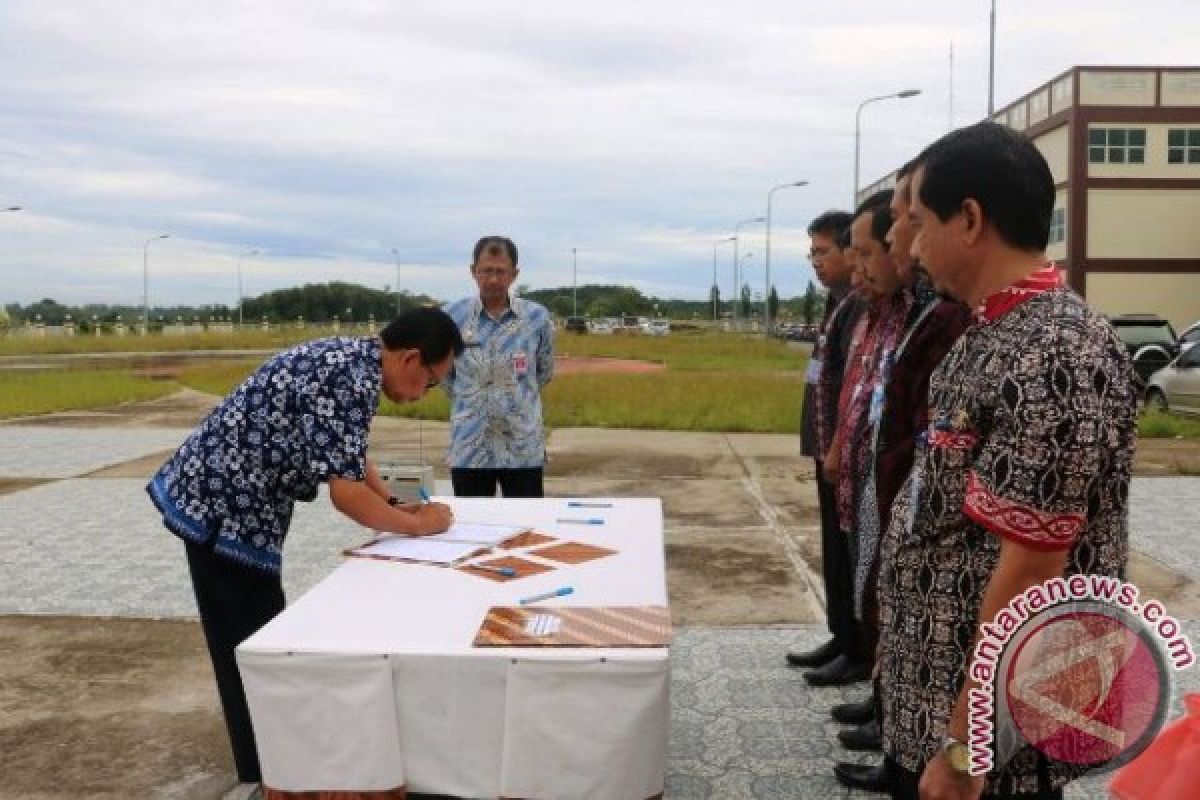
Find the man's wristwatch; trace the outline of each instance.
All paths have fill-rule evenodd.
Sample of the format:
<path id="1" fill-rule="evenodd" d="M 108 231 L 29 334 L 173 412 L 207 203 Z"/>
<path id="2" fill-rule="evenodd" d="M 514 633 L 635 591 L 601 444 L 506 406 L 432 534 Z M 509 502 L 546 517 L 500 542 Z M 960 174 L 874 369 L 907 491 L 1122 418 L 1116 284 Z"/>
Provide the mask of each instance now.
<path id="1" fill-rule="evenodd" d="M 966 744 L 949 735 L 943 740 L 942 752 L 946 757 L 947 762 L 955 772 L 964 775 L 970 775 L 970 751 Z"/>
<path id="2" fill-rule="evenodd" d="M 401 501 L 398 497 L 393 495 L 387 498 L 387 502 L 389 506 L 395 507 L 401 505 Z"/>

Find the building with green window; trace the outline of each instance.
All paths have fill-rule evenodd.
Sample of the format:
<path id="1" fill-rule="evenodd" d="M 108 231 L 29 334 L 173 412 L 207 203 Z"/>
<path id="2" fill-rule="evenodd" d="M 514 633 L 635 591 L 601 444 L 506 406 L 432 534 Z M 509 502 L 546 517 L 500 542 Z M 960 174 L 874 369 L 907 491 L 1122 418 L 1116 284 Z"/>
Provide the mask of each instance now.
<path id="1" fill-rule="evenodd" d="M 1030 135 L 1049 162 L 1056 184 L 1057 198 L 1053 215 L 1048 253 L 1065 271 L 1068 282 L 1097 309 L 1109 314 L 1148 312 L 1166 317 L 1179 330 L 1200 319 L 1200 67 L 1077 66 L 1038 87 L 994 113 L 993 119 Z M 862 191 L 863 195 L 894 182 L 891 176 Z"/>

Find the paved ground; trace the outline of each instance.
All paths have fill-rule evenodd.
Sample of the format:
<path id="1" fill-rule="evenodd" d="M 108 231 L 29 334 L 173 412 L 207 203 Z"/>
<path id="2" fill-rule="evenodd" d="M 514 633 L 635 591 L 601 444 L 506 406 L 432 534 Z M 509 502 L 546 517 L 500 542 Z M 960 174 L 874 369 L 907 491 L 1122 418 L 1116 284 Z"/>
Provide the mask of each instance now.
<path id="1" fill-rule="evenodd" d="M 161 529 L 142 490 L 146 479 L 212 401 L 190 393 L 128 409 L 70 414 L 0 425 L 0 611 L 0 734 L 0 797 L 218 797 L 232 780 L 220 719 L 178 543 Z M 661 495 L 666 509 L 669 590 L 678 636 L 673 647 L 672 732 L 667 795 L 671 798 L 803 798 L 854 797 L 835 786 L 829 771 L 833 760 L 847 756 L 835 746 L 827 708 L 856 692 L 808 689 L 781 661 L 788 644 L 820 641 L 822 613 L 813 483 L 793 437 L 558 429 L 551 436 L 547 489 L 553 495 Z M 1195 642 L 1200 616 L 1200 544 L 1192 534 L 1191 510 L 1200 505 L 1200 479 L 1138 478 L 1132 490 L 1134 547 L 1132 578 L 1187 623 Z M 299 508 L 286 556 L 288 593 L 294 598 L 338 563 L 337 551 L 363 534 L 342 520 L 324 500 Z M 427 455 L 443 451 L 445 426 L 400 420 L 379 420 L 371 444 L 378 457 L 417 461 L 420 440 Z M 1072 797 L 1103 797 L 1100 781 L 1074 789 Z M 1195 670 L 1180 676 L 1182 687 L 1200 688 Z"/>

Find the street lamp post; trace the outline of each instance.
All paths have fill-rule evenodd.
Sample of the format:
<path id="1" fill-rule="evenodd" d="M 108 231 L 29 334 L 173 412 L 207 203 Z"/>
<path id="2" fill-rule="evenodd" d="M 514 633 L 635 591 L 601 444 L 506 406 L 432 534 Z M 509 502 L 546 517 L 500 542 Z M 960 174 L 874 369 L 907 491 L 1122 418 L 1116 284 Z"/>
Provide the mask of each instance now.
<path id="1" fill-rule="evenodd" d="M 995 55 L 996 13 L 996 5 L 995 0 L 992 0 L 990 11 L 988 87 L 988 116 L 991 117 L 994 112 L 994 77 Z"/>
<path id="2" fill-rule="evenodd" d="M 256 249 L 252 249 L 239 254 L 237 260 L 237 277 L 238 311 L 238 325 L 240 330 L 244 322 L 243 315 L 243 292 L 242 269 L 242 260 L 244 256 L 252 255 L 256 255 L 261 252 Z"/>
<path id="3" fill-rule="evenodd" d="M 142 331 L 143 335 L 148 334 L 148 250 L 150 243 L 157 240 L 169 238 L 169 234 L 161 234 L 147 239 L 144 245 L 143 260 L 144 273 L 143 278 L 143 327 Z"/>
<path id="4" fill-rule="evenodd" d="M 743 299 L 749 290 L 749 285 L 747 277 L 751 266 L 750 262 L 754 255 L 753 252 L 747 252 L 742 258 L 742 264 L 740 268 L 741 284 L 738 288 L 738 301 L 742 306 L 742 312 L 745 319 L 749 321 L 752 315 L 752 300 L 748 299 L 743 302 Z"/>
<path id="5" fill-rule="evenodd" d="M 719 245 L 736 240 L 734 236 L 730 236 L 723 239 L 716 240 L 713 245 L 713 272 L 712 287 L 711 291 L 713 307 L 713 318 L 714 322 L 718 320 L 719 316 L 719 310 L 717 284 L 717 249 Z"/>
<path id="6" fill-rule="evenodd" d="M 738 222 L 735 226 L 733 238 L 734 244 L 734 288 L 735 292 L 734 317 L 735 325 L 738 318 L 737 307 L 737 303 L 740 302 L 740 277 L 738 254 L 740 229 L 743 225 L 761 223 L 765 221 L 765 217 L 756 217 Z"/>
<path id="7" fill-rule="evenodd" d="M 578 317 L 577 306 L 577 249 L 573 247 L 572 250 L 573 274 L 573 311 L 572 316 Z"/>
<path id="8" fill-rule="evenodd" d="M 858 207 L 858 198 L 860 163 L 860 128 L 862 110 L 868 104 L 892 98 L 906 99 L 921 94 L 921 89 L 908 89 L 897 92 L 869 98 L 860 103 L 856 112 L 855 131 L 854 174 L 854 183 L 852 193 L 851 210 Z"/>
<path id="9" fill-rule="evenodd" d="M 400 287 L 401 269 L 400 254 L 397 248 L 390 248 L 394 257 L 396 266 L 396 281 L 394 285 L 396 302 L 396 315 L 399 316 L 401 310 L 400 306 L 401 302 Z"/>
<path id="10" fill-rule="evenodd" d="M 767 198 L 766 230 L 765 239 L 765 282 L 764 297 L 768 298 L 764 305 L 764 335 L 769 336 L 771 332 L 771 324 L 769 306 L 771 271 L 771 236 L 772 202 L 773 194 L 779 190 L 806 186 L 808 182 L 804 180 L 776 185 L 768 191 Z"/>

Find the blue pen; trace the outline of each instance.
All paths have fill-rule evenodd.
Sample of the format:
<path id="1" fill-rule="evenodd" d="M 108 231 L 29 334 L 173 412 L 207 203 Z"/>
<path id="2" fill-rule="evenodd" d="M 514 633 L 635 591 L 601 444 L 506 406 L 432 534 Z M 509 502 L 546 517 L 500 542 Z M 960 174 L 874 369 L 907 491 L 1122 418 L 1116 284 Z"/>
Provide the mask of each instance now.
<path id="1" fill-rule="evenodd" d="M 556 523 L 561 524 L 572 524 L 595 525 L 602 525 L 606 522 L 601 518 L 580 518 L 576 519 L 568 518 L 561 518 L 556 520 Z"/>
<path id="2" fill-rule="evenodd" d="M 519 604 L 524 605 L 568 595 L 574 592 L 573 587 L 562 587 L 558 589 L 527 597 L 519 600 Z"/>
<path id="3" fill-rule="evenodd" d="M 467 566 L 471 569 L 493 572 L 508 577 L 515 577 L 517 573 L 515 569 L 511 567 L 484 565 L 485 564 L 473 564 Z"/>
<path id="4" fill-rule="evenodd" d="M 575 501 L 569 501 L 567 505 L 573 508 L 613 508 L 613 503 Z"/>
<path id="5" fill-rule="evenodd" d="M 430 496 L 426 490 L 423 485 L 419 485 L 418 488 L 419 495 L 421 499 L 424 503 L 430 503 Z"/>

